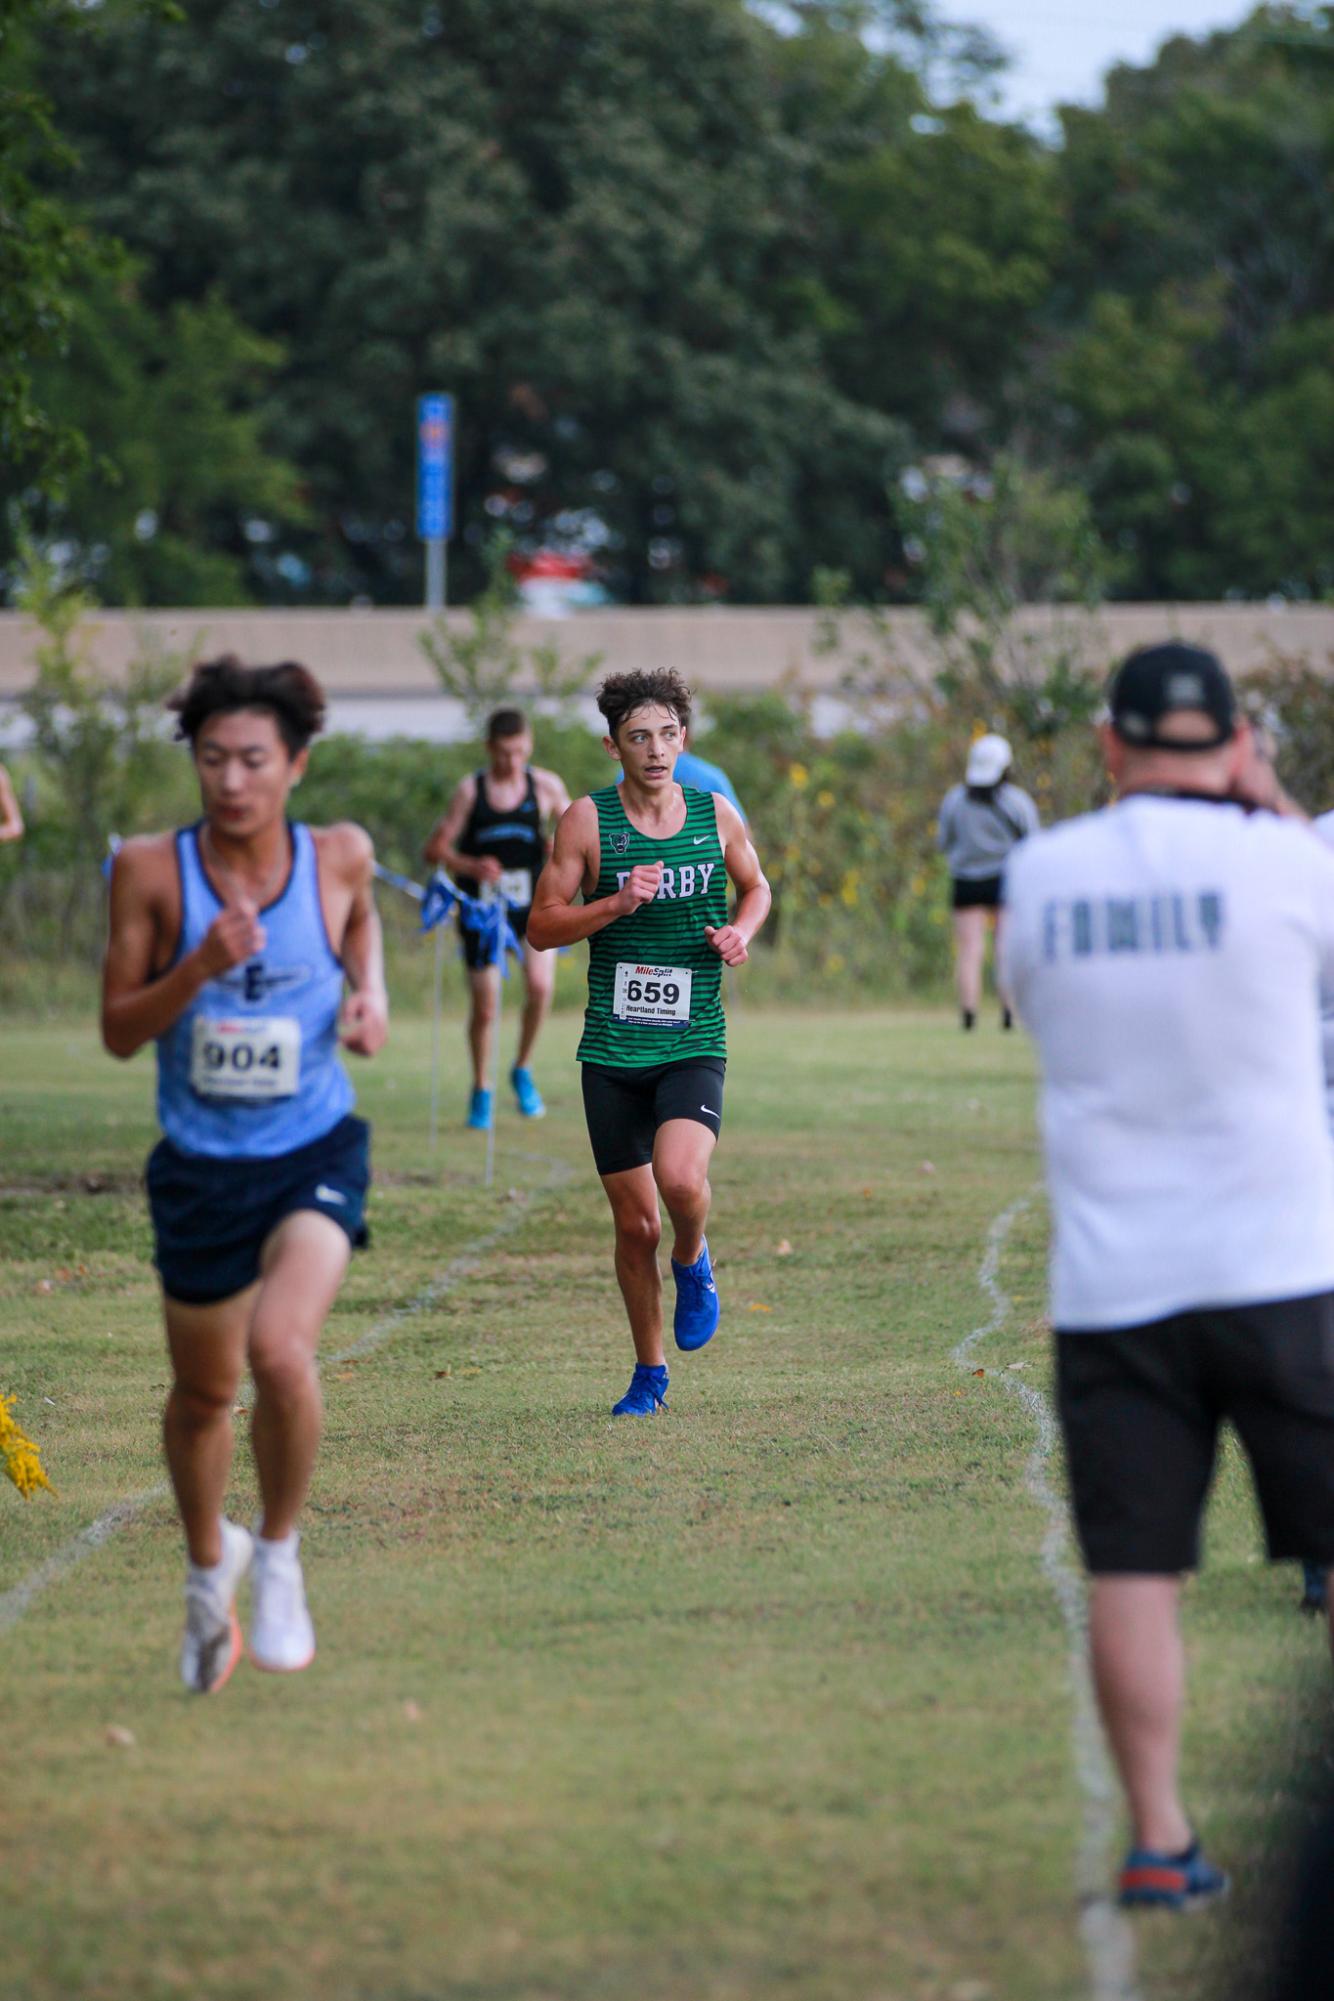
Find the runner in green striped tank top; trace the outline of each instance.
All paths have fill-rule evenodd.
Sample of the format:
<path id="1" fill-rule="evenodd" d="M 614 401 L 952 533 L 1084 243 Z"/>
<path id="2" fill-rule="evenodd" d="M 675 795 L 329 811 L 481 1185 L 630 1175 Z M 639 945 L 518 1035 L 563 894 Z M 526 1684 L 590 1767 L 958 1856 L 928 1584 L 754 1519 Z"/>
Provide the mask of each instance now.
<path id="1" fill-rule="evenodd" d="M 591 794 L 599 823 L 599 873 L 592 900 L 615 896 L 637 864 L 663 864 L 657 897 L 589 939 L 588 1002 L 578 1061 L 633 1068 L 703 1056 L 725 1059 L 725 1023 L 721 993 L 722 959 L 707 939 L 706 928 L 719 929 L 727 923 L 727 877 L 713 794 L 682 785 L 686 820 L 678 833 L 657 840 L 636 828 L 626 813 L 618 784 Z"/>
<path id="2" fill-rule="evenodd" d="M 613 1414 L 649 1415 L 665 1407 L 662 1289 L 657 1257 L 660 1197 L 673 1222 L 674 1336 L 687 1352 L 705 1346 L 718 1326 L 719 1304 L 705 1232 L 711 1197 L 707 1168 L 721 1125 L 726 1046 L 720 985 L 723 964 L 741 966 L 770 906 L 770 892 L 739 811 L 722 795 L 676 784 L 672 772 L 690 726 L 690 690 L 672 670 L 609 676 L 597 698 L 608 727 L 604 748 L 624 766 L 623 780 L 575 802 L 557 827 L 554 852 L 535 890 L 527 937 L 539 949 L 589 940 L 589 999 L 579 1054 L 590 1140 L 615 1221 L 617 1271 L 637 1357 L 633 1378 Z M 730 923 L 726 912 L 729 880 L 739 899 Z"/>

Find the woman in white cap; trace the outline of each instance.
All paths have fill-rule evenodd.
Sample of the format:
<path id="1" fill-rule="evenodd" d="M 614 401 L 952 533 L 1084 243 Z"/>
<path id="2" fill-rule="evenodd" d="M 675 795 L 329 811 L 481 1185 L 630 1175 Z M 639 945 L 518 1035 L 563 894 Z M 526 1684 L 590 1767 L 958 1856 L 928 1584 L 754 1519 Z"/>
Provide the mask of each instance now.
<path id="1" fill-rule="evenodd" d="M 950 789 L 941 805 L 937 844 L 949 863 L 953 884 L 953 912 L 957 990 L 963 1029 L 974 1029 L 980 1001 L 987 929 L 1000 923 L 1002 873 L 1007 856 L 1016 843 L 1040 827 L 1036 805 L 1026 792 L 1006 780 L 1012 761 L 1011 745 L 1002 735 L 986 733 L 971 744 L 964 781 Z M 1012 1027 L 1012 1016 L 1007 995 L 1000 993 L 1003 1027 Z"/>

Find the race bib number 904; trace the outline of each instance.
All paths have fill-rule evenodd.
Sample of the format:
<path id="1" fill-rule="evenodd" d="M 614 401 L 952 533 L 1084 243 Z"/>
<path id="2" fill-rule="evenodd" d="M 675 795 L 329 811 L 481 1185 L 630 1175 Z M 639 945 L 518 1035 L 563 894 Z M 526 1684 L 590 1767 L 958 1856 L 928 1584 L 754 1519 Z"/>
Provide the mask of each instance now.
<path id="1" fill-rule="evenodd" d="M 612 1012 L 615 1020 L 626 1025 L 684 1029 L 689 1023 L 692 974 L 690 969 L 617 962 Z"/>
<path id="2" fill-rule="evenodd" d="M 221 1019 L 196 1016 L 193 1022 L 190 1082 L 194 1092 L 208 1097 L 260 1101 L 290 1096 L 297 1091 L 300 1077 L 301 1031 L 299 1022 L 291 1017 Z"/>

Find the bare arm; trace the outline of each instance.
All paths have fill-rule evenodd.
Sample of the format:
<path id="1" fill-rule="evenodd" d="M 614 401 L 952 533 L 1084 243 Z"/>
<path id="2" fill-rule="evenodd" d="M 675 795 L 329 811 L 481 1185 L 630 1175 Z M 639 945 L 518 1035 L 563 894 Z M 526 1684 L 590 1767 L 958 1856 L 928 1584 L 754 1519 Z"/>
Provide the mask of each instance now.
<path id="1" fill-rule="evenodd" d="M 707 928 L 705 934 L 710 945 L 728 965 L 738 966 L 747 960 L 749 945 L 768 915 L 773 898 L 743 818 L 723 795 L 714 793 L 718 828 L 728 875 L 739 896 L 731 923 L 717 928 Z"/>
<path id="2" fill-rule="evenodd" d="M 585 904 L 575 903 L 582 890 L 596 882 L 599 862 L 597 809 L 587 796 L 575 802 L 562 817 L 557 827 L 552 856 L 538 879 L 526 929 L 527 940 L 538 950 L 583 941 L 655 897 L 662 878 L 662 863 L 635 866 L 616 895 Z"/>
<path id="3" fill-rule="evenodd" d="M 332 860 L 351 888 L 351 903 L 343 935 L 341 955 L 350 991 L 343 1008 L 341 1041 L 350 1052 L 370 1057 L 384 1044 L 388 1031 L 388 998 L 385 978 L 382 929 L 373 894 L 374 849 L 370 838 L 362 828 L 349 823 L 330 830 L 331 845 L 336 844 Z"/>
<path id="4" fill-rule="evenodd" d="M 476 779 L 470 775 L 459 782 L 445 814 L 434 828 L 423 849 L 423 858 L 433 866 L 442 867 L 452 875 L 462 873 L 474 879 L 486 881 L 499 880 L 501 865 L 494 857 L 483 857 L 461 854 L 455 844 L 463 831 L 472 810 L 476 795 Z"/>
<path id="5" fill-rule="evenodd" d="M 170 1028 L 197 993 L 212 978 L 262 950 L 265 935 L 253 902 L 243 898 L 223 909 L 197 947 L 156 979 L 152 974 L 169 918 L 168 884 L 173 880 L 175 862 L 162 836 L 126 843 L 115 857 L 111 879 L 109 937 L 103 966 L 101 1024 L 104 1045 L 112 1055 L 125 1059 Z"/>
<path id="6" fill-rule="evenodd" d="M 537 769 L 534 774 L 537 782 L 540 803 L 544 817 L 557 821 L 567 812 L 572 803 L 563 780 L 558 773 L 544 769 Z"/>
<path id="7" fill-rule="evenodd" d="M 14 841 L 22 837 L 25 829 L 20 807 L 7 771 L 0 764 L 0 842 Z"/>

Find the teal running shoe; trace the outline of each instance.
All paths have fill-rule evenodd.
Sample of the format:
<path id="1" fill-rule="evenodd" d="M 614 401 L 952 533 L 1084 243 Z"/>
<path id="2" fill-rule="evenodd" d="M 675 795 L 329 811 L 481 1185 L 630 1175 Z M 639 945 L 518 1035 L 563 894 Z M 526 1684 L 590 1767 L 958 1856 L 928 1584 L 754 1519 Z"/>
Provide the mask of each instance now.
<path id="1" fill-rule="evenodd" d="M 1118 1902 L 1124 1907 L 1152 1907 L 1184 1911 L 1226 1896 L 1230 1885 L 1227 1875 L 1208 1861 L 1197 1840 L 1185 1851 L 1175 1856 L 1144 1848 L 1131 1849 L 1120 1872 Z"/>
<path id="2" fill-rule="evenodd" d="M 493 1123 L 493 1091 L 479 1087 L 472 1089 L 466 1123 L 469 1129 L 481 1131 L 490 1131 Z"/>
<path id="3" fill-rule="evenodd" d="M 520 1113 L 526 1118 L 540 1118 L 546 1113 L 544 1102 L 527 1067 L 514 1066 L 510 1074 L 510 1080 L 517 1100 Z"/>
<path id="4" fill-rule="evenodd" d="M 679 1349 L 691 1351 L 701 1348 L 712 1338 L 720 1320 L 720 1304 L 713 1276 L 707 1244 L 704 1240 L 699 1258 L 690 1266 L 681 1265 L 673 1257 L 671 1267 L 677 1291 L 674 1315 L 674 1336 Z"/>
<path id="5" fill-rule="evenodd" d="M 669 1380 L 667 1369 L 662 1365 L 652 1366 L 636 1364 L 628 1390 L 622 1398 L 612 1406 L 612 1415 L 654 1415 L 658 1410 L 667 1408 L 665 1393 Z"/>

